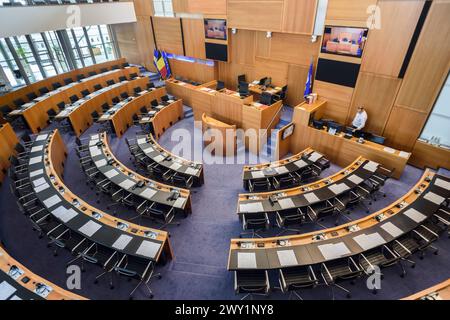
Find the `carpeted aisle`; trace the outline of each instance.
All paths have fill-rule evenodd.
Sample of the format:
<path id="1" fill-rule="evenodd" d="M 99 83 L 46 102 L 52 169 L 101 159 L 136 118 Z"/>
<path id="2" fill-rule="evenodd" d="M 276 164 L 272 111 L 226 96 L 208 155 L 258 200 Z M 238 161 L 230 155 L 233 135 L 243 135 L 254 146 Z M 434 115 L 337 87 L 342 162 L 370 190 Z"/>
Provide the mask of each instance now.
<path id="1" fill-rule="evenodd" d="M 230 238 L 239 237 L 241 227 L 236 211 L 238 193 L 244 192 L 242 185 L 242 164 L 226 165 L 204 163 L 205 184 L 201 187 L 192 190 L 193 215 L 185 219 L 180 219 L 182 225 L 169 227 L 175 259 L 157 270 L 163 274 L 162 280 L 154 280 L 150 285 L 155 295 L 155 299 L 238 299 L 233 290 L 233 275 L 226 270 Z M 58 257 L 53 257 L 52 250 L 46 247 L 47 239 L 38 239 L 29 222 L 19 211 L 14 199 L 9 190 L 9 178 L 4 181 L 0 193 L 0 236 L 8 252 L 14 257 L 36 273 L 65 288 L 66 274 L 66 262 L 72 258 L 66 251 L 59 251 Z M 408 274 L 403 280 L 399 276 L 399 271 L 396 267 L 385 270 L 385 278 L 382 283 L 382 290 L 375 296 L 366 288 L 364 279 L 359 280 L 354 286 L 345 284 L 352 290 L 354 299 L 398 299 L 442 281 L 450 276 L 450 240 L 443 236 L 435 245 L 441 250 L 438 256 L 427 254 L 424 260 L 414 259 L 418 262 L 415 269 L 407 268 Z M 65 168 L 64 179 L 67 186 L 84 200 L 97 207 L 106 211 L 106 206 L 110 201 L 104 197 L 98 199 L 94 192 L 87 187 L 74 150 L 74 136 L 65 133 L 64 137 L 69 153 Z M 96 266 L 88 265 L 86 272 L 82 274 L 82 289 L 75 292 L 93 299 L 126 299 L 136 282 L 129 282 L 124 279 L 116 279 L 115 288 L 111 291 L 104 278 L 98 285 L 93 284 L 94 277 L 103 271 Z M 380 199 L 371 206 L 371 213 L 386 206 L 404 194 L 415 184 L 422 174 L 421 170 L 408 166 L 400 180 L 389 180 L 384 189 L 388 197 Z M 159 141 L 162 146 L 170 150 L 179 142 L 171 139 L 173 133 L 180 129 L 192 133 L 196 130 L 197 139 L 201 134 L 200 129 L 194 129 L 193 117 L 188 117 L 169 128 Z M 110 144 L 116 157 L 126 165 L 133 168 L 125 138 L 134 138 L 139 128 L 134 127 L 129 129 L 121 139 L 111 138 Z M 319 287 L 314 290 L 302 292 L 304 299 L 331 299 L 331 290 L 325 287 Z M 135 216 L 133 212 L 124 208 L 117 208 L 117 213 L 120 218 L 129 219 Z M 349 216 L 353 219 L 357 219 L 366 215 L 365 210 L 356 210 Z M 142 286 L 135 295 L 136 299 L 146 299 L 146 292 Z M 323 178 L 339 170 L 335 165 L 323 172 Z M 93 125 L 82 137 L 97 132 L 99 125 Z M 287 298 L 279 292 L 273 292 L 269 298 L 278 299 Z M 305 232 L 317 229 L 314 225 L 304 226 Z M 335 291 L 336 299 L 345 299 L 345 295 Z M 142 220 L 143 225 L 158 227 L 147 220 Z M 276 234 L 276 229 L 264 235 L 268 236 Z M 326 221 L 325 225 L 332 227 L 333 221 Z"/>

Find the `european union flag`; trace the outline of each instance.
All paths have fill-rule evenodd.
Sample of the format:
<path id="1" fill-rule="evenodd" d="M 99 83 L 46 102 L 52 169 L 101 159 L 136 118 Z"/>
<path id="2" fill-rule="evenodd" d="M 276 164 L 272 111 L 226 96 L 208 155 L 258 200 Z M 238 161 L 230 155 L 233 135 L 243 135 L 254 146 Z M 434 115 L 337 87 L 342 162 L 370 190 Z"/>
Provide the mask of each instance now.
<path id="1" fill-rule="evenodd" d="M 312 60 L 309 69 L 307 80 L 305 86 L 304 97 L 308 96 L 312 91 L 312 85 L 313 67 L 313 63 Z"/>

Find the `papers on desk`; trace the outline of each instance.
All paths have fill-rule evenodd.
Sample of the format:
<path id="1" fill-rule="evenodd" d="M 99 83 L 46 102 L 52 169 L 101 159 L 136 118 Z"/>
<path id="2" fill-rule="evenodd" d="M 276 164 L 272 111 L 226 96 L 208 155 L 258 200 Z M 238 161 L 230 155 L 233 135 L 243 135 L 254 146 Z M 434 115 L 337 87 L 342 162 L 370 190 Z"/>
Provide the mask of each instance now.
<path id="1" fill-rule="evenodd" d="M 346 246 L 344 242 L 340 242 L 340 243 L 333 244 L 333 243 L 328 244 L 320 245 L 318 247 L 325 260 L 330 260 L 340 258 L 351 253 L 347 246 Z"/>
<path id="2" fill-rule="evenodd" d="M 285 166 L 281 166 L 279 167 L 275 167 L 274 170 L 279 174 L 284 174 L 289 172 L 289 171 Z"/>
<path id="3" fill-rule="evenodd" d="M 36 157 L 30 158 L 29 163 L 29 165 L 31 165 L 42 162 L 43 156 L 38 156 Z"/>
<path id="4" fill-rule="evenodd" d="M 145 149 L 143 149 L 143 152 L 146 154 L 148 154 L 154 151 L 153 147 L 149 146 L 151 147 L 149 147 Z"/>
<path id="5" fill-rule="evenodd" d="M 36 139 L 36 141 L 42 141 L 47 139 L 48 138 L 48 134 L 42 134 L 44 135 L 39 135 Z"/>
<path id="6" fill-rule="evenodd" d="M 379 233 L 373 233 L 368 235 L 364 234 L 363 234 L 353 237 L 353 240 L 358 243 L 359 246 L 365 250 L 369 250 L 370 249 L 381 245 L 387 242 L 383 239 Z"/>
<path id="7" fill-rule="evenodd" d="M 257 171 L 252 171 L 251 174 L 252 178 L 264 178 L 265 176 L 263 172 L 259 170 Z"/>
<path id="8" fill-rule="evenodd" d="M 445 200 L 445 198 L 436 194 L 432 192 L 427 192 L 423 199 L 425 199 L 434 203 L 438 205 L 441 205 Z"/>
<path id="9" fill-rule="evenodd" d="M 149 200 L 157 193 L 157 191 L 149 188 L 144 189 L 140 194 L 143 197 Z"/>
<path id="10" fill-rule="evenodd" d="M 59 207 L 53 210 L 52 209 L 52 214 L 57 218 L 63 222 L 66 223 L 71 220 L 76 216 L 79 214 L 74 210 L 72 209 L 73 208 L 69 209 L 64 208 L 66 207 L 60 206 Z"/>
<path id="11" fill-rule="evenodd" d="M 103 174 L 109 179 L 111 179 L 119 174 L 119 172 L 117 170 L 113 169 L 110 170 Z"/>
<path id="12" fill-rule="evenodd" d="M 171 164 L 169 168 L 176 171 L 177 170 L 181 167 L 182 167 L 182 165 L 178 163 L 175 162 Z"/>
<path id="13" fill-rule="evenodd" d="M 96 146 L 96 145 L 99 141 L 98 135 L 97 137 L 91 137 L 91 140 L 89 142 L 89 147 L 91 147 Z"/>
<path id="14" fill-rule="evenodd" d="M 384 147 L 383 149 L 384 151 L 389 153 L 394 154 L 396 150 L 392 148 L 388 147 Z"/>
<path id="15" fill-rule="evenodd" d="M 151 259 L 155 258 L 157 254 L 159 251 L 161 245 L 158 243 L 148 241 L 144 240 L 136 252 L 138 254 L 147 257 Z"/>
<path id="16" fill-rule="evenodd" d="M 280 250 L 276 252 L 281 266 L 283 267 L 294 266 L 298 265 L 298 263 L 297 259 L 293 250 Z"/>
<path id="17" fill-rule="evenodd" d="M 137 142 L 138 146 L 140 144 L 144 144 L 148 141 L 147 140 L 146 138 L 139 138 L 138 140 L 137 138 Z"/>
<path id="18" fill-rule="evenodd" d="M 101 225 L 91 220 L 90 220 L 81 227 L 79 229 L 80 232 L 89 237 L 93 237 L 91 236 L 96 233 L 101 227 Z"/>
<path id="19" fill-rule="evenodd" d="M 178 197 L 173 204 L 173 207 L 179 208 L 183 208 L 184 205 L 186 201 L 186 198 L 180 197 Z"/>
<path id="20" fill-rule="evenodd" d="M 31 148 L 30 151 L 30 153 L 39 152 L 37 151 L 42 151 L 44 147 L 43 145 L 39 145 L 41 146 L 36 146 Z"/>
<path id="21" fill-rule="evenodd" d="M 419 223 L 423 221 L 427 218 L 425 215 L 413 208 L 410 208 L 404 212 L 404 216 L 405 215 L 417 223 Z"/>
<path id="22" fill-rule="evenodd" d="M 298 160 L 295 162 L 293 163 L 300 169 L 309 165 L 304 161 L 301 159 L 299 160 Z"/>
<path id="23" fill-rule="evenodd" d="M 347 177 L 347 179 L 353 183 L 357 185 L 359 185 L 362 181 L 363 183 L 364 179 L 355 174 L 353 174 Z"/>
<path id="24" fill-rule="evenodd" d="M 104 159 L 102 159 L 97 161 L 96 160 L 95 164 L 97 168 L 99 168 L 105 166 L 107 163 L 108 162 Z"/>
<path id="25" fill-rule="evenodd" d="M 120 188 L 121 186 L 122 188 L 127 190 L 134 186 L 136 184 L 133 180 L 127 179 L 125 180 L 120 183 L 119 184 Z"/>
<path id="26" fill-rule="evenodd" d="M 30 178 L 32 178 L 39 175 L 44 174 L 44 170 L 43 169 L 40 169 L 30 172 Z"/>
<path id="27" fill-rule="evenodd" d="M 329 186 L 328 189 L 332 192 L 337 195 L 342 193 L 350 189 L 345 183 L 336 183 L 336 184 Z"/>
<path id="28" fill-rule="evenodd" d="M 403 151 L 400 151 L 399 154 L 400 157 L 407 158 L 411 155 L 411 153 Z"/>
<path id="29" fill-rule="evenodd" d="M 253 203 L 248 203 L 240 204 L 239 208 L 239 212 L 246 213 L 259 212 L 263 212 L 264 210 L 262 203 L 263 202 L 255 202 Z"/>
<path id="30" fill-rule="evenodd" d="M 12 286 L 12 285 L 5 281 L 4 281 L 0 283 L 0 300 L 6 300 L 17 291 L 15 287 Z"/>
<path id="31" fill-rule="evenodd" d="M 46 182 L 45 178 L 42 177 L 38 179 L 33 181 L 32 184 L 33 182 L 34 187 L 37 187 L 45 183 L 46 183 Z"/>
<path id="32" fill-rule="evenodd" d="M 141 120 L 141 122 L 146 122 L 150 121 L 151 118 L 149 117 L 142 117 Z"/>
<path id="33" fill-rule="evenodd" d="M 447 190 L 450 190 L 450 182 L 448 182 L 442 179 L 438 178 L 436 179 L 434 184 L 437 186 Z"/>
<path id="34" fill-rule="evenodd" d="M 96 146 L 92 147 L 90 147 L 90 150 L 89 148 L 91 155 L 91 157 L 95 157 L 101 155 L 102 153 L 101 149 Z"/>
<path id="35" fill-rule="evenodd" d="M 51 186 L 47 183 L 46 183 L 39 185 L 40 186 L 34 188 L 34 191 L 37 193 L 39 193 L 43 191 L 44 190 L 48 189 Z"/>
<path id="36" fill-rule="evenodd" d="M 159 155 L 153 158 L 154 161 L 159 163 L 163 161 L 165 158 L 163 155 Z"/>
<path id="37" fill-rule="evenodd" d="M 369 171 L 374 172 L 376 171 L 379 165 L 378 163 L 371 161 L 369 161 L 369 162 L 365 164 L 363 168 Z"/>
<path id="38" fill-rule="evenodd" d="M 382 229 L 395 238 L 396 238 L 403 234 L 403 231 L 398 227 L 391 222 L 388 222 L 382 225 L 381 226 Z"/>
<path id="39" fill-rule="evenodd" d="M 278 203 L 282 209 L 287 209 L 295 207 L 295 205 L 291 198 L 286 198 L 282 199 L 278 199 Z"/>
<path id="40" fill-rule="evenodd" d="M 313 162 L 315 162 L 319 159 L 323 157 L 323 155 L 317 152 L 313 152 L 308 159 L 309 160 Z"/>
<path id="41" fill-rule="evenodd" d="M 255 269 L 257 268 L 256 255 L 255 253 L 251 252 L 238 252 L 237 255 L 237 265 L 238 269 Z"/>
<path id="42" fill-rule="evenodd" d="M 198 169 L 189 167 L 189 169 L 188 167 L 185 171 L 186 174 L 191 175 L 196 175 L 198 173 Z"/>
<path id="43" fill-rule="evenodd" d="M 59 197 L 58 195 L 53 195 L 53 196 L 43 201 L 43 204 L 47 207 L 45 208 L 49 208 L 61 202 L 62 201 Z"/>
<path id="44" fill-rule="evenodd" d="M 260 107 L 264 105 L 258 102 L 254 102 L 253 105 L 255 107 Z"/>
<path id="45" fill-rule="evenodd" d="M 312 191 L 311 193 L 307 193 L 303 195 L 308 202 L 311 203 L 320 201 L 320 200 Z"/>
<path id="46" fill-rule="evenodd" d="M 122 234 L 124 235 L 119 236 L 119 238 L 113 243 L 112 247 L 119 250 L 123 250 L 128 244 L 132 239 L 132 237 L 128 235 Z"/>

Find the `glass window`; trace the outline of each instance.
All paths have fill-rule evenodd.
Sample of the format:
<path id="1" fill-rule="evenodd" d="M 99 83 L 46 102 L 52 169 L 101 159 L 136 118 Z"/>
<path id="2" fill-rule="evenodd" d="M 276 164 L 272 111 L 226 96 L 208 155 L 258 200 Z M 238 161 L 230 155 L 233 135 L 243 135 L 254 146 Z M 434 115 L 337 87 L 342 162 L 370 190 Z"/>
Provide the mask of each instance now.
<path id="1" fill-rule="evenodd" d="M 21 74 L 19 68 L 10 51 L 4 39 L 0 39 L 0 64 L 3 69 L 10 84 L 13 87 L 24 85 L 26 83 Z"/>
<path id="2" fill-rule="evenodd" d="M 154 7 L 155 16 L 160 16 L 173 17 L 174 15 L 172 3 L 172 0 L 155 0 L 153 1 Z"/>
<path id="3" fill-rule="evenodd" d="M 25 36 L 14 37 L 10 38 L 13 45 L 21 63 L 31 83 L 32 82 L 42 80 L 44 77 L 40 70 L 37 62 L 34 56 Z"/>
<path id="4" fill-rule="evenodd" d="M 450 108 L 448 107 L 450 104 L 450 76 L 447 76 L 446 81 L 442 88 L 438 98 L 430 115 L 420 137 L 420 139 L 430 143 L 450 147 Z"/>

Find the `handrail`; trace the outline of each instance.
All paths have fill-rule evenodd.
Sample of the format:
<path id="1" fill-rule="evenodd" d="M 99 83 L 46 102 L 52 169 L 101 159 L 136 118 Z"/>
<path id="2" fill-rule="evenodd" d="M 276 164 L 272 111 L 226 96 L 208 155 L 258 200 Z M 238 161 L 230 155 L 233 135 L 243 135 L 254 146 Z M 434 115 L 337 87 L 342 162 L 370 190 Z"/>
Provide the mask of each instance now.
<path id="1" fill-rule="evenodd" d="M 279 111 L 278 109 L 276 113 L 275 113 L 273 117 L 266 128 L 262 138 L 264 138 L 267 139 L 267 136 L 268 130 L 271 126 L 273 123 L 275 119 L 281 111 L 283 107 L 283 103 L 281 103 L 280 106 Z M 264 140 L 262 139 L 259 141 Z"/>

